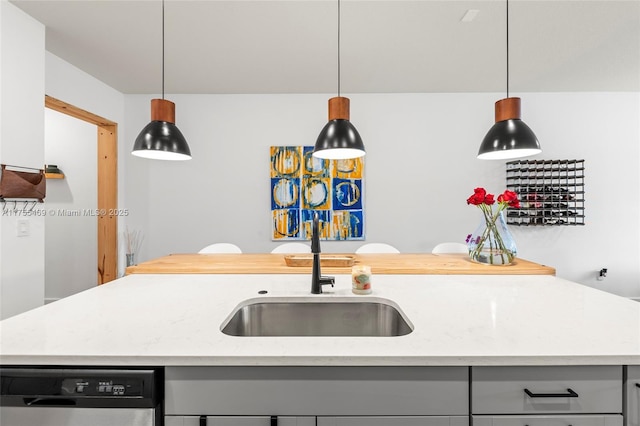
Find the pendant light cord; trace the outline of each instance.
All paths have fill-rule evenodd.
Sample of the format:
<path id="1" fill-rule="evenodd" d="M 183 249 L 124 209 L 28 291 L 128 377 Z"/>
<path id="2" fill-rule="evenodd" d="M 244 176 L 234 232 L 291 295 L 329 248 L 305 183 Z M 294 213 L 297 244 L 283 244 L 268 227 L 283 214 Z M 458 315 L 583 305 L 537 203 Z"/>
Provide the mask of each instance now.
<path id="1" fill-rule="evenodd" d="M 338 0 L 337 5 L 337 62 L 337 79 L 338 77 L 337 85 L 338 97 L 340 97 L 341 90 L 340 83 L 341 78 L 340 77 L 340 70 L 341 66 L 340 59 L 340 26 L 341 4 L 340 0 Z"/>
<path id="2" fill-rule="evenodd" d="M 164 101 L 165 95 L 165 90 L 164 86 L 165 76 L 165 4 L 164 0 L 162 0 L 162 98 Z"/>
<path id="3" fill-rule="evenodd" d="M 510 78 L 509 73 L 509 0 L 506 0 L 506 49 L 507 69 L 506 67 L 507 75 L 507 98 L 509 98 L 509 82 Z"/>

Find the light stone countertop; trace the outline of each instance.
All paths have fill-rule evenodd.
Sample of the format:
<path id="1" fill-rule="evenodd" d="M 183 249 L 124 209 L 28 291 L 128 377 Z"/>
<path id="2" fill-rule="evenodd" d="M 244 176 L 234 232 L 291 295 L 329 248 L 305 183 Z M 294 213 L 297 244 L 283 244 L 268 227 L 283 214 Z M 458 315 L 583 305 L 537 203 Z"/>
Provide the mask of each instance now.
<path id="1" fill-rule="evenodd" d="M 324 295 L 310 295 L 310 275 L 222 275 L 141 275 L 128 276 L 0 322 L 0 363 L 7 365 L 130 365 L 153 366 L 202 365 L 470 365 L 607 365 L 640 364 L 640 303 L 552 276 L 517 275 L 374 275 L 372 295 L 360 296 L 351 293 L 351 275 L 337 275 L 335 288 L 325 287 Z M 220 332 L 221 325 L 239 304 L 248 299 L 281 297 L 383 299 L 390 300 L 402 310 L 415 329 L 409 335 L 397 337 L 232 337 Z M 266 295 L 257 294 L 261 290 L 268 290 Z"/>

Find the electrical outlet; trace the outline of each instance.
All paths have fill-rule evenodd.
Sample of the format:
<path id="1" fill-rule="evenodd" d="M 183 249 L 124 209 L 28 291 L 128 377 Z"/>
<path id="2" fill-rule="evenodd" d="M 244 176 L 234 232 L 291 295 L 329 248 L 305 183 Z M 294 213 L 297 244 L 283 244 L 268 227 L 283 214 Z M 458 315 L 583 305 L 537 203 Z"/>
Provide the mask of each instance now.
<path id="1" fill-rule="evenodd" d="M 16 229 L 18 238 L 19 237 L 25 237 L 30 235 L 30 223 L 28 219 L 18 219 L 16 225 Z"/>
<path id="2" fill-rule="evenodd" d="M 606 278 L 608 270 L 606 269 L 608 268 L 602 268 L 599 272 L 597 277 L 596 277 L 598 281 L 601 281 L 605 279 L 603 278 Z"/>

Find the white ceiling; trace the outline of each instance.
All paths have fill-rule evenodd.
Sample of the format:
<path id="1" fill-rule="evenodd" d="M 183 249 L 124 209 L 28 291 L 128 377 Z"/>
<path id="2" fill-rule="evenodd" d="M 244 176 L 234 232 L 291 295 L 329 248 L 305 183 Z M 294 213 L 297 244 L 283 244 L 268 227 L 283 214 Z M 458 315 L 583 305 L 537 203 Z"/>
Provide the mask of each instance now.
<path id="1" fill-rule="evenodd" d="M 337 89 L 337 0 L 203 0 L 165 0 L 165 92 L 170 93 L 335 93 Z M 425 92 L 506 92 L 506 5 L 504 0 L 412 0 L 341 0 L 341 88 L 343 93 Z M 511 0 L 509 4 L 510 64 L 510 86 L 511 92 L 640 91 L 640 0 L 613 1 L 609 0 Z M 160 93 L 162 85 L 161 0 L 72 0 L 10 0 L 17 6 L 46 26 L 46 49 L 124 93 Z M 480 10 L 473 22 L 460 22 L 468 9 Z"/>

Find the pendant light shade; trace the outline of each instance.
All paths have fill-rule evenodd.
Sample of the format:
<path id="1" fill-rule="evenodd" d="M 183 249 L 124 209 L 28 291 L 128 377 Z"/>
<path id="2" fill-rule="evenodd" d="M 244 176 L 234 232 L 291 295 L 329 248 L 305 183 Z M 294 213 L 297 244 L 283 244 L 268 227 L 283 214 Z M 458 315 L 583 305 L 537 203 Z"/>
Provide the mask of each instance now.
<path id="1" fill-rule="evenodd" d="M 153 159 L 168 160 L 187 160 L 191 159 L 191 154 L 190 149 L 182 133 L 175 125 L 175 103 L 164 99 L 153 99 L 151 102 L 151 122 L 144 127 L 136 139 L 133 148 L 132 154 L 141 157 Z"/>
<path id="2" fill-rule="evenodd" d="M 175 124 L 175 103 L 164 99 L 164 41 L 164 0 L 162 0 L 162 99 L 151 99 L 151 122 L 145 126 L 135 140 L 132 154 L 139 157 L 162 160 L 187 160 L 191 159 L 191 154 L 190 149 L 183 135 Z"/>
<path id="3" fill-rule="evenodd" d="M 337 39 L 338 43 L 337 50 L 337 78 L 338 96 L 329 99 L 328 106 L 329 111 L 328 118 L 328 122 L 324 127 L 320 133 L 315 144 L 312 156 L 317 158 L 326 159 L 348 159 L 361 157 L 365 155 L 364 145 L 360 136 L 357 130 L 350 121 L 350 102 L 349 98 L 340 96 L 340 0 L 337 1 L 337 30 Z"/>
<path id="4" fill-rule="evenodd" d="M 537 138 L 533 132 L 521 119 L 521 99 L 516 97 L 509 97 L 509 1 L 506 0 L 506 40 L 507 74 L 507 97 L 495 102 L 495 123 L 485 136 L 478 152 L 477 158 L 485 160 L 500 160 L 526 157 L 542 152 Z"/>
<path id="5" fill-rule="evenodd" d="M 479 159 L 500 160 L 524 157 L 537 154 L 542 151 L 536 136 L 530 128 L 520 118 L 520 98 L 513 97 L 503 99 L 496 102 L 495 107 L 495 123 L 486 135 L 480 147 L 477 158 Z"/>
<path id="6" fill-rule="evenodd" d="M 345 97 L 334 97 L 329 100 L 329 120 L 320 133 L 316 142 L 314 149 L 313 156 L 318 158 L 329 159 L 345 159 L 361 157 L 365 155 L 364 145 L 360 136 L 357 130 L 349 120 L 349 99 Z"/>

